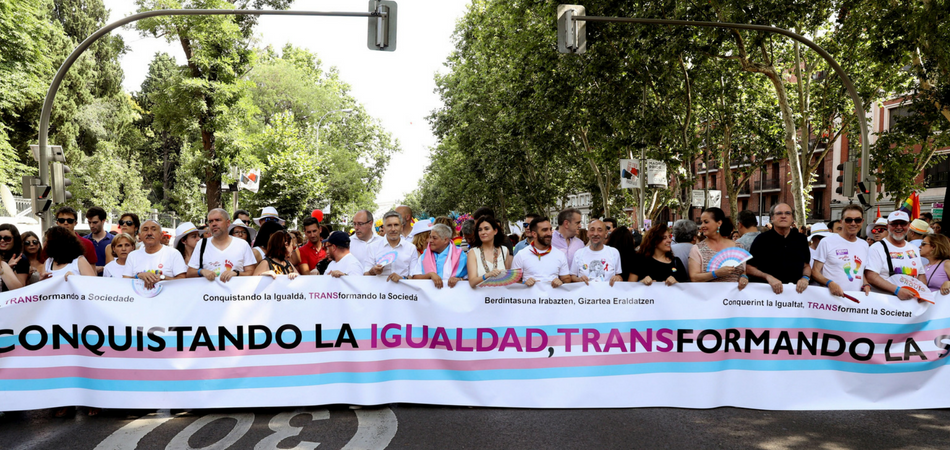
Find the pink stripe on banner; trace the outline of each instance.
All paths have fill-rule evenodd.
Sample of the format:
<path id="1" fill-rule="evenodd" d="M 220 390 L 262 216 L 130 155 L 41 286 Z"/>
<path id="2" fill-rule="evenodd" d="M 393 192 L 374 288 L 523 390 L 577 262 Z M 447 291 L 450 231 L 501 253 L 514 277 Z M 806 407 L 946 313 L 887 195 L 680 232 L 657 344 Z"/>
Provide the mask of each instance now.
<path id="1" fill-rule="evenodd" d="M 857 363 L 846 354 L 839 357 L 813 356 L 807 353 L 800 355 L 791 355 L 785 352 L 775 355 L 753 350 L 753 353 L 718 352 L 709 354 L 700 352 L 660 352 L 609 354 L 571 353 L 579 356 L 566 356 L 548 357 L 546 351 L 527 354 L 522 358 L 512 358 L 473 360 L 422 359 L 397 359 L 373 361 L 352 361 L 289 365 L 236 367 L 205 369 L 147 370 L 133 369 L 103 369 L 74 366 L 31 368 L 10 368 L 0 371 L 0 379 L 11 380 L 74 377 L 108 380 L 174 381 L 187 380 L 232 379 L 327 374 L 334 373 L 364 373 L 394 370 L 432 370 L 477 371 L 515 369 L 536 369 L 604 366 L 653 363 L 681 363 L 718 362 L 728 360 L 776 361 L 787 360 L 845 360 Z M 883 349 L 878 348 L 874 357 L 864 364 L 895 364 L 884 360 Z M 903 356 L 895 348 L 891 357 Z M 862 346 L 860 351 L 866 351 L 866 346 Z"/>
<path id="2" fill-rule="evenodd" d="M 167 347 L 161 352 L 127 350 L 123 352 L 113 351 L 106 347 L 99 349 L 104 352 L 103 357 L 162 359 L 171 358 L 181 359 L 194 358 L 278 355 L 331 352 L 341 350 L 336 348 L 316 348 L 314 343 L 304 343 L 292 349 L 284 349 L 272 343 L 268 348 L 257 350 L 238 350 L 232 346 L 220 351 L 212 351 L 200 346 L 193 352 L 189 351 L 179 352 L 173 347 Z M 787 331 L 794 347 L 799 331 L 809 337 L 814 333 L 818 333 L 819 339 L 825 331 L 839 336 L 847 342 L 851 342 L 859 338 L 869 338 L 878 345 L 883 345 L 891 338 L 895 346 L 902 343 L 909 337 L 913 337 L 916 342 L 933 341 L 937 336 L 950 334 L 950 329 L 928 330 L 907 335 L 896 335 L 873 333 L 839 332 L 813 328 L 795 329 L 777 329 L 755 328 L 750 330 L 757 336 L 769 330 L 771 339 L 775 339 L 782 330 Z M 94 356 L 89 350 L 81 346 L 77 349 L 65 345 L 56 351 L 49 345 L 39 350 L 28 351 L 19 346 L 2 356 L 7 357 L 43 357 L 68 355 L 73 356 Z M 371 348 L 371 340 L 359 340 L 357 349 L 353 350 L 346 346 L 341 349 L 348 351 L 370 351 L 387 349 L 380 340 L 376 341 L 378 348 Z M 563 348 L 566 340 L 562 334 L 548 336 L 548 346 Z M 582 337 L 578 332 L 572 335 L 572 348 L 581 349 Z M 464 339 L 462 342 L 465 347 L 474 348 L 477 343 L 475 339 Z M 621 335 L 628 349 L 631 344 L 630 333 L 626 332 Z M 608 334 L 603 332 L 597 342 L 603 347 L 607 342 Z M 410 349 L 403 337 L 399 346 L 388 348 Z M 689 337 L 695 340 L 702 330 L 696 329 Z M 454 350 L 456 344 L 454 335 L 449 334 L 450 342 Z M 711 343 L 716 339 L 708 335 L 703 341 Z M 654 330 L 653 346 L 660 344 L 654 334 L 659 330 Z M 719 334 L 725 338 L 725 329 L 719 329 Z M 668 335 L 675 342 L 675 333 Z M 524 335 L 519 336 L 524 346 Z M 644 351 L 638 344 L 637 351 Z M 740 344 L 745 339 L 740 336 Z M 418 342 L 420 338 L 415 338 L 413 342 Z M 445 350 L 441 345 L 437 350 Z M 744 334 L 746 329 L 739 329 Z"/>

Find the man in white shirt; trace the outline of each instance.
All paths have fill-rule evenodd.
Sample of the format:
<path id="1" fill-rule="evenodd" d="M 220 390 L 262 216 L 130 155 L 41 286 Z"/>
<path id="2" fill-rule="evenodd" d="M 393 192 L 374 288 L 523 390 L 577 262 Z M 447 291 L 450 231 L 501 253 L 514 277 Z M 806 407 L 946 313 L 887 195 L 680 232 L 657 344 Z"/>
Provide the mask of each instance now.
<path id="1" fill-rule="evenodd" d="M 817 283 L 827 287 L 832 295 L 843 296 L 845 290 L 850 291 L 863 290 L 867 296 L 871 290 L 866 277 L 866 267 L 869 249 L 867 242 L 856 237 L 862 225 L 864 211 L 860 205 L 849 204 L 841 212 L 841 218 L 840 222 L 843 226 L 839 233 L 831 233 L 824 237 L 818 245 L 815 255 L 811 275 Z"/>
<path id="2" fill-rule="evenodd" d="M 252 248 L 242 239 L 236 239 L 226 233 L 231 223 L 227 212 L 219 207 L 210 211 L 207 216 L 207 224 L 213 237 L 203 239 L 198 242 L 189 262 L 187 277 L 203 277 L 210 281 L 218 278 L 225 283 L 235 276 L 252 276 L 257 263 Z"/>
<path id="3" fill-rule="evenodd" d="M 418 263 L 418 253 L 415 247 L 411 242 L 402 239 L 401 234 L 403 228 L 402 217 L 397 211 L 390 211 L 383 215 L 383 229 L 386 237 L 378 240 L 370 245 L 369 251 L 372 263 L 365 275 L 374 276 L 381 275 L 387 277 L 388 281 L 397 282 L 401 279 L 408 278 L 412 267 Z M 394 251 L 397 255 L 391 263 L 384 265 L 376 264 L 380 257 Z"/>
<path id="4" fill-rule="evenodd" d="M 872 245 L 869 250 L 869 261 L 866 274 L 871 285 L 886 292 L 891 292 L 903 301 L 917 298 L 909 289 L 905 289 L 887 280 L 891 275 L 902 274 L 917 278 L 926 284 L 925 270 L 919 255 L 919 248 L 905 240 L 910 219 L 907 213 L 899 210 L 890 213 L 887 218 L 888 236 Z"/>
<path id="5" fill-rule="evenodd" d="M 333 231 L 323 242 L 325 246 L 328 256 L 331 260 L 324 273 L 336 278 L 343 276 L 359 276 L 365 274 L 361 263 L 350 252 L 349 248 L 351 241 L 350 237 L 343 231 Z"/>
<path id="6" fill-rule="evenodd" d="M 384 240 L 384 238 L 376 234 L 374 228 L 374 219 L 372 213 L 367 210 L 359 210 L 353 217 L 352 221 L 354 228 L 354 235 L 351 236 L 349 249 L 351 254 L 359 261 L 362 267 L 369 268 L 376 264 L 369 249 L 373 244 Z"/>
<path id="7" fill-rule="evenodd" d="M 530 287 L 537 282 L 550 282 L 555 289 L 565 283 L 570 283 L 572 279 L 566 255 L 561 251 L 551 246 L 553 231 L 549 217 L 541 217 L 531 223 L 531 230 L 536 237 L 533 243 L 513 257 L 511 269 L 523 269 L 523 279 L 525 284 Z"/>
<path id="8" fill-rule="evenodd" d="M 123 273 L 123 277 L 141 279 L 147 289 L 152 289 L 158 281 L 172 279 L 185 278 L 187 267 L 181 254 L 177 250 L 161 244 L 162 232 L 161 226 L 155 220 L 147 219 L 140 226 L 139 239 L 144 244 L 142 248 L 131 252 L 127 257 Z"/>
<path id="9" fill-rule="evenodd" d="M 401 232 L 402 239 L 412 241 L 411 234 L 413 226 L 412 219 L 412 211 L 411 207 L 405 205 L 401 205 L 393 209 L 397 212 L 402 215 L 403 219 L 403 228 Z"/>
<path id="10" fill-rule="evenodd" d="M 576 252 L 571 266 L 571 276 L 572 282 L 583 282 L 588 285 L 590 281 L 599 282 L 609 282 L 611 287 L 617 281 L 623 281 L 621 274 L 621 258 L 618 250 L 604 245 L 606 238 L 608 234 L 606 224 L 599 220 L 593 220 L 588 226 L 589 246 Z"/>

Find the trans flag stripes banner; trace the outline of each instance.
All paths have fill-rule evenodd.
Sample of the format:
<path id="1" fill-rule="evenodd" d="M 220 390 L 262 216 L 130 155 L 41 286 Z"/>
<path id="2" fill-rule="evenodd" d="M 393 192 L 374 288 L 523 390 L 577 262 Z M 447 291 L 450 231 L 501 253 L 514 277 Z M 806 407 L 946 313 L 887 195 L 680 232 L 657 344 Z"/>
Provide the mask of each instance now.
<path id="1" fill-rule="evenodd" d="M 72 276 L 53 279 L 0 295 L 0 410 L 21 410 L 73 405 L 118 408 L 284 407 L 302 405 L 416 403 L 505 407 L 579 408 L 663 406 L 701 408 L 728 406 L 768 409 L 905 409 L 949 407 L 950 397 L 943 394 L 950 381 L 945 357 L 950 349 L 950 298 L 937 295 L 934 304 L 898 300 L 892 295 L 851 293 L 859 302 L 830 296 L 825 288 L 811 286 L 801 295 L 790 285 L 778 296 L 765 284 L 752 284 L 742 291 L 727 283 L 682 283 L 671 287 L 636 283 L 604 283 L 471 288 L 465 283 L 437 290 L 428 279 L 394 283 L 375 278 L 304 276 L 298 278 L 238 277 L 225 284 L 202 279 L 172 280 L 149 292 L 134 280 Z"/>

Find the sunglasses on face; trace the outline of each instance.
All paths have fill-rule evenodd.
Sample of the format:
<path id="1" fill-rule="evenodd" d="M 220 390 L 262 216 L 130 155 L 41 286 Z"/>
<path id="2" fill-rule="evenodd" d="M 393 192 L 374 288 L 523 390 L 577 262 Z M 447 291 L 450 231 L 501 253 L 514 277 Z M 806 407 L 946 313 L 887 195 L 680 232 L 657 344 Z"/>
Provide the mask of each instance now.
<path id="1" fill-rule="evenodd" d="M 76 219 L 70 218 L 57 218 L 57 222 L 60 224 L 74 224 L 76 221 Z"/>
<path id="2" fill-rule="evenodd" d="M 895 222 L 890 222 L 889 225 L 895 227 L 895 228 L 899 228 L 906 227 L 908 224 L 908 222 L 900 221 L 893 221 Z"/>
<path id="3" fill-rule="evenodd" d="M 872 231 L 872 232 L 877 233 L 882 233 L 887 231 L 886 228 L 874 228 Z"/>
<path id="4" fill-rule="evenodd" d="M 8 235 L 3 235 L 5 236 L 0 236 L 0 241 L 5 242 L 11 242 L 13 239 L 13 237 Z"/>
<path id="5" fill-rule="evenodd" d="M 276 218 L 272 217 L 262 218 L 262 222 L 278 222 L 280 221 Z"/>
<path id="6" fill-rule="evenodd" d="M 119 220 L 118 223 L 118 225 L 123 226 L 121 225 L 130 226 L 134 226 L 134 222 L 130 220 L 125 221 L 121 220 Z"/>
<path id="7" fill-rule="evenodd" d="M 37 240 L 29 240 L 24 242 L 27 246 L 39 245 L 40 242 Z"/>
<path id="8" fill-rule="evenodd" d="M 842 219 L 842 222 L 849 224 L 850 224 L 854 223 L 859 224 L 863 222 L 863 218 L 858 217 L 860 218 L 846 218 Z"/>

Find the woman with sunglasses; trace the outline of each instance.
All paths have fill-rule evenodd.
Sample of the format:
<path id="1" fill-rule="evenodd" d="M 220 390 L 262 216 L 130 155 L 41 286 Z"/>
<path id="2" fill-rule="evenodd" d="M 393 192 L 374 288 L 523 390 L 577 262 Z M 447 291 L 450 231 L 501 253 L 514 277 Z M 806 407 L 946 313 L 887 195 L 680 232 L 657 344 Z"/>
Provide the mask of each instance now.
<path id="1" fill-rule="evenodd" d="M 37 235 L 31 231 L 27 231 L 21 235 L 23 246 L 23 258 L 27 260 L 30 268 L 28 277 L 26 283 L 28 285 L 39 282 L 45 272 L 44 266 L 45 260 L 42 254 L 42 248 L 41 243 Z"/>
<path id="2" fill-rule="evenodd" d="M 925 268 L 925 274 L 928 286 L 933 291 L 939 291 L 942 295 L 946 295 L 950 294 L 950 240 L 946 236 L 931 234 L 925 236 L 919 248 L 921 257 L 928 259 L 928 264 Z"/>
<path id="3" fill-rule="evenodd" d="M 21 235 L 15 226 L 11 224 L 0 224 L 0 259 L 5 264 L 0 272 L 2 291 L 5 291 L 25 286 L 30 270 L 29 261 L 22 256 L 22 246 Z"/>
<path id="4" fill-rule="evenodd" d="M 290 257 L 295 250 L 292 236 L 287 232 L 283 230 L 276 230 L 269 238 L 264 258 L 263 260 L 264 264 L 258 264 L 253 275 L 258 276 L 268 275 L 275 279 L 279 275 L 286 275 L 291 281 L 299 275 L 295 266 L 290 262 Z"/>
<path id="5" fill-rule="evenodd" d="M 0 285 L 3 291 L 8 291 L 23 287 L 30 269 L 29 263 L 20 255 L 20 250 L 22 246 L 20 242 L 20 232 L 11 224 L 6 223 L 0 226 Z"/>
<path id="6" fill-rule="evenodd" d="M 119 234 L 124 233 L 134 238 L 134 249 L 138 249 L 141 248 L 143 244 L 138 239 L 138 234 L 140 226 L 140 220 L 136 213 L 123 213 L 120 217 L 117 223 L 119 230 Z M 106 264 L 112 262 L 115 258 L 110 250 L 105 252 L 106 260 Z"/>

